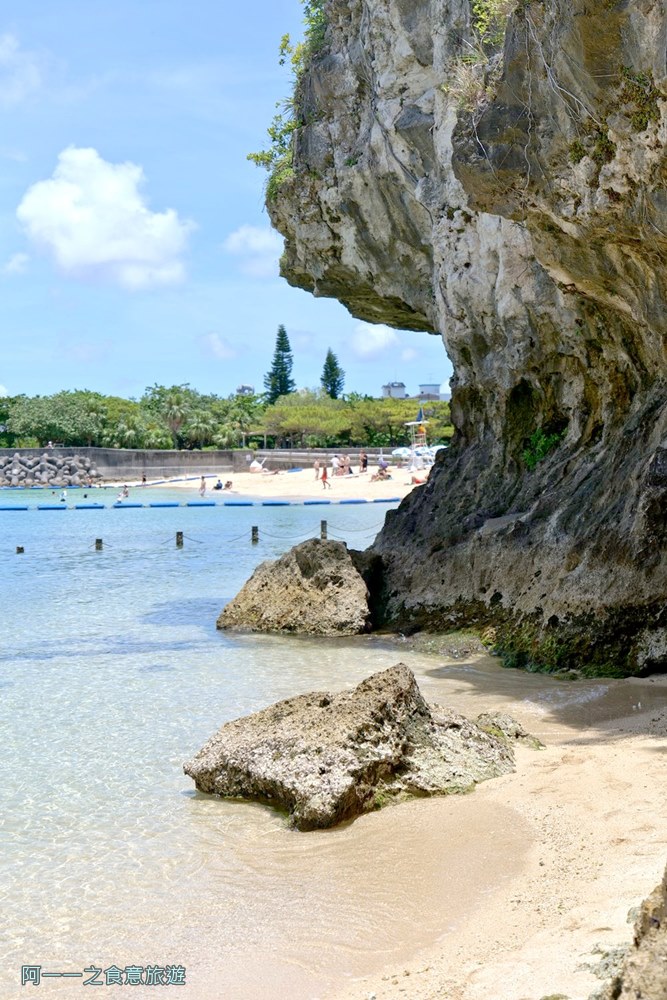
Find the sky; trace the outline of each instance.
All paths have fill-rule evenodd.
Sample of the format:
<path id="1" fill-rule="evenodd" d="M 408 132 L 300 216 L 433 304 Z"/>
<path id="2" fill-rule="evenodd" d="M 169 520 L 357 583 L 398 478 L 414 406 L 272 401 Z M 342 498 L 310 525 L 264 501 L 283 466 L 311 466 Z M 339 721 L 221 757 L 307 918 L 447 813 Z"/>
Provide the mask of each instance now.
<path id="1" fill-rule="evenodd" d="M 23 0 L 0 13 L 0 288 L 1 299 L 0 395 L 38 395 L 79 388 L 138 399 L 148 385 L 188 384 L 201 392 L 227 396 L 243 383 L 263 392 L 263 379 L 270 366 L 279 323 L 286 327 L 294 358 L 293 376 L 299 388 L 318 387 L 327 349 L 332 348 L 345 372 L 345 390 L 380 395 L 383 383 L 403 380 L 410 395 L 423 383 L 446 383 L 452 370 L 439 337 L 369 325 L 351 316 L 341 304 L 290 287 L 277 273 L 283 239 L 271 228 L 262 197 L 267 173 L 246 160 L 247 153 L 266 148 L 266 129 L 279 102 L 291 93 L 290 71 L 277 63 L 281 35 L 302 36 L 302 9 L 299 0 L 259 0 L 251 6 L 208 0 L 57 0 Z"/>

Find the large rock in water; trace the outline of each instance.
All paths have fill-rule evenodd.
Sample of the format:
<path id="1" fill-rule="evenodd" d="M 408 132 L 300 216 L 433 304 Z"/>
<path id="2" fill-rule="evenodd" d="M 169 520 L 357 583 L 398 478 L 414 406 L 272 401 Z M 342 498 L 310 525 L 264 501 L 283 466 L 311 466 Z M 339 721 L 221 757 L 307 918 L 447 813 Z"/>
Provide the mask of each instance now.
<path id="1" fill-rule="evenodd" d="M 222 611 L 217 621 L 217 628 L 241 627 L 259 631 L 282 631 L 324 635 L 353 635 L 367 631 L 369 618 L 368 593 L 365 583 L 355 567 L 344 543 L 312 539 L 294 547 L 276 561 L 266 561 L 259 566 L 239 593 Z"/>
<path id="2" fill-rule="evenodd" d="M 503 5 L 471 4 L 469 0 L 327 0 L 325 37 L 300 76 L 296 93 L 293 167 L 279 172 L 267 189 L 270 218 L 286 239 L 280 270 L 291 284 L 339 300 L 362 320 L 441 335 L 453 365 L 452 414 L 457 433 L 424 486 L 391 512 L 373 550 L 381 564 L 373 604 L 387 625 L 449 628 L 476 621 L 498 626 L 498 646 L 511 663 L 556 668 L 585 665 L 591 672 L 639 672 L 667 666 L 667 76 L 665 62 L 667 7 L 652 0 L 599 3 L 577 0 L 508 4 L 509 18 L 497 15 Z"/>
<path id="3" fill-rule="evenodd" d="M 338 694 L 313 693 L 288 699 L 252 715 L 224 725 L 184 767 L 184 772 L 193 778 L 199 791 L 266 802 L 287 811 L 292 825 L 301 830 L 328 828 L 377 807 L 388 799 L 403 795 L 430 795 L 469 791 L 475 783 L 513 770 L 513 753 L 508 739 L 490 734 L 461 716 L 443 709 L 428 709 L 411 671 L 403 663 L 363 680 L 354 690 Z"/>

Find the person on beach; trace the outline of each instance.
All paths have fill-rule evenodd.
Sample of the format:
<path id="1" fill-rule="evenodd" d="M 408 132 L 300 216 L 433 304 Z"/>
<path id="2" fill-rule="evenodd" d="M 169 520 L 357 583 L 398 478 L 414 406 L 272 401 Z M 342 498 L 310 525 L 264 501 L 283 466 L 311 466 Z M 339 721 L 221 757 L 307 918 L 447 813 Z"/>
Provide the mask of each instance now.
<path id="1" fill-rule="evenodd" d="M 316 458 L 313 464 L 313 467 L 315 471 L 315 479 L 318 480 L 320 475 L 320 463 L 319 458 Z"/>
<path id="2" fill-rule="evenodd" d="M 224 490 L 229 491 L 233 490 L 232 489 L 233 483 L 231 480 L 229 480 L 225 482 L 224 486 Z"/>
<path id="3" fill-rule="evenodd" d="M 67 490 L 63 489 L 60 496 L 60 502 L 66 502 L 67 500 Z"/>
<path id="4" fill-rule="evenodd" d="M 142 487 L 146 487 L 147 483 L 147 478 L 145 473 L 143 473 L 141 483 Z"/>
<path id="5" fill-rule="evenodd" d="M 199 495 L 203 497 L 205 495 L 206 491 L 206 481 L 205 476 L 202 475 L 200 483 L 199 491 Z"/>
<path id="6" fill-rule="evenodd" d="M 366 473 L 368 469 L 368 457 L 366 453 L 362 451 L 359 456 L 359 474 Z"/>
<path id="7" fill-rule="evenodd" d="M 221 479 L 219 478 L 215 484 L 213 488 L 215 490 L 221 490 L 223 489 L 223 485 Z"/>
<path id="8" fill-rule="evenodd" d="M 322 470 L 321 480 L 323 489 L 329 488 L 330 490 L 331 485 L 328 481 L 328 473 L 327 466 L 325 460 Z"/>
<path id="9" fill-rule="evenodd" d="M 332 476 L 337 476 L 339 473 L 339 456 L 335 454 L 332 458 Z"/>

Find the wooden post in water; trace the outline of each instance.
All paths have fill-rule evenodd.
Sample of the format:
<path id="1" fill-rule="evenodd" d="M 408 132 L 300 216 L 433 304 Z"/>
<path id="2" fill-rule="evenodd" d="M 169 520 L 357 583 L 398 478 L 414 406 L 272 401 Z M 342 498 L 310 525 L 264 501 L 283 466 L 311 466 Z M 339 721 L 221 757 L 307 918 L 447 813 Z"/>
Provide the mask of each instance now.
<path id="1" fill-rule="evenodd" d="M 253 545 L 259 542 L 259 531 L 258 526 L 252 526 L 251 531 L 251 541 Z"/>
<path id="2" fill-rule="evenodd" d="M 23 554 L 24 552 L 24 547 L 22 546 L 16 546 L 16 554 Z"/>
<path id="3" fill-rule="evenodd" d="M 184 542 L 184 536 L 182 531 L 176 531 L 176 548 L 183 548 Z"/>
<path id="4" fill-rule="evenodd" d="M 103 540 L 100 538 L 96 538 L 95 541 L 95 550 L 98 551 L 102 551 L 103 549 Z"/>
<path id="5" fill-rule="evenodd" d="M 328 525 L 327 520 L 321 520 L 320 532 L 320 536 L 321 540 L 327 540 L 328 536 Z"/>

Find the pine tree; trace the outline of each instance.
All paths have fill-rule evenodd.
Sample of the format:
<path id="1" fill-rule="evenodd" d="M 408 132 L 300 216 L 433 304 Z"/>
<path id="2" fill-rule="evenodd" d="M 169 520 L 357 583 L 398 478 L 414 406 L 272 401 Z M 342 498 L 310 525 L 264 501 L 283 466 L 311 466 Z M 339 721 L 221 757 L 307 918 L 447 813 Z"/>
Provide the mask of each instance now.
<path id="1" fill-rule="evenodd" d="M 340 366 L 337 358 L 330 348 L 327 352 L 322 374 L 320 381 L 325 392 L 333 399 L 339 398 L 343 389 L 345 376 L 345 372 Z"/>
<path id="2" fill-rule="evenodd" d="M 273 403 L 280 397 L 294 392 L 296 388 L 296 383 L 291 377 L 293 362 L 291 349 L 285 327 L 281 324 L 278 329 L 273 360 L 271 368 L 264 378 L 264 385 L 266 392 L 266 399 L 269 404 Z"/>

